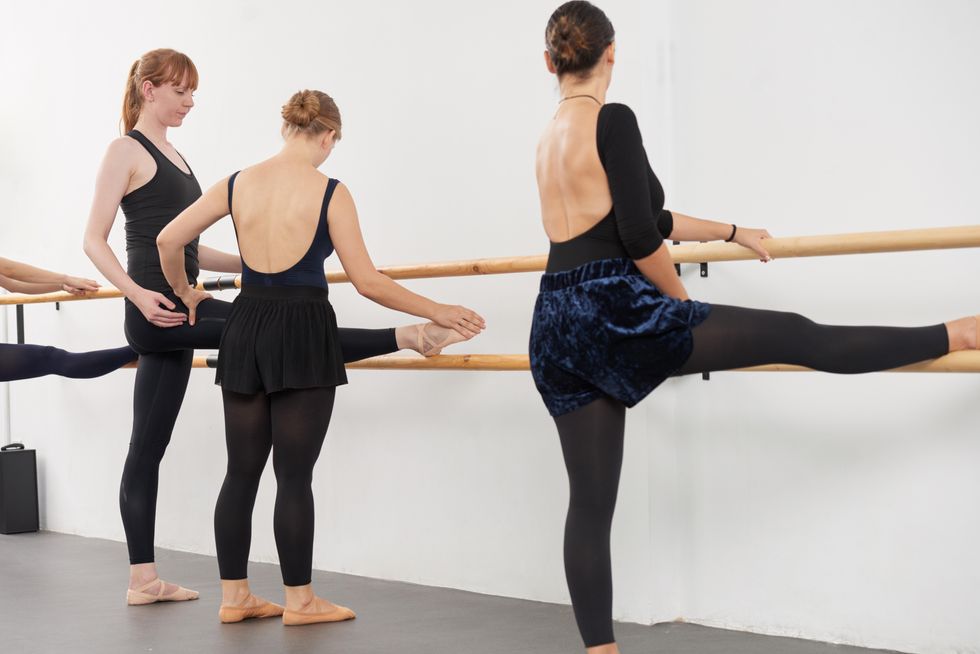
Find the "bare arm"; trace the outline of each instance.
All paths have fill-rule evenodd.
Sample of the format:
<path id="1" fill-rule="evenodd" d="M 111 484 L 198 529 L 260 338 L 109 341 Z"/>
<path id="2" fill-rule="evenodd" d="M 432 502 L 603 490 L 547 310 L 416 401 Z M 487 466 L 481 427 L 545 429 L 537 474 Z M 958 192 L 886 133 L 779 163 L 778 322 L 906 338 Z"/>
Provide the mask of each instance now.
<path id="1" fill-rule="evenodd" d="M 164 274 L 175 293 L 182 297 L 190 287 L 187 281 L 185 271 L 184 247 L 210 226 L 229 213 L 227 191 L 229 179 L 225 178 L 214 185 L 166 226 L 157 237 L 157 245 Z M 221 263 L 220 259 L 231 255 L 207 248 L 200 248 L 203 268 L 205 258 L 210 263 Z"/>
<path id="2" fill-rule="evenodd" d="M 671 211 L 673 218 L 673 229 L 669 238 L 680 241 L 701 241 L 726 240 L 732 235 L 733 224 L 700 219 Z M 733 241 L 758 253 L 762 261 L 772 260 L 767 250 L 762 246 L 761 241 L 772 237 L 767 230 L 737 227 Z"/>
<path id="3" fill-rule="evenodd" d="M 210 294 L 194 289 L 188 284 L 185 272 L 184 247 L 210 226 L 229 213 L 227 189 L 229 180 L 225 178 L 213 186 L 165 227 L 157 237 L 157 245 L 164 274 L 168 282 L 190 311 L 190 324 L 194 325 L 196 321 L 196 307 L 204 299 L 211 298 Z M 220 255 L 225 258 L 231 256 L 208 248 L 208 256 Z"/>
<path id="4" fill-rule="evenodd" d="M 107 240 L 119 206 L 128 186 L 135 167 L 134 145 L 126 142 L 132 140 L 123 137 L 112 142 L 107 150 L 97 177 L 94 197 L 84 235 L 83 248 L 86 254 L 104 276 L 131 301 L 137 306 L 149 322 L 160 327 L 174 326 L 182 323 L 186 318 L 183 314 L 174 312 L 175 304 L 161 294 L 141 287 L 130 278 L 109 246 Z"/>
<path id="5" fill-rule="evenodd" d="M 723 240 L 728 238 L 732 230 L 732 224 L 696 218 L 679 213 L 671 210 L 673 217 L 673 229 L 669 238 L 680 241 L 702 241 Z"/>
<path id="6" fill-rule="evenodd" d="M 0 287 L 14 293 L 36 294 L 40 294 L 61 291 L 65 289 L 60 285 L 37 283 L 21 282 L 2 275 L 0 275 Z"/>
<path id="7" fill-rule="evenodd" d="M 199 263 L 201 268 L 208 271 L 226 273 L 242 273 L 241 259 L 239 255 L 224 252 L 202 245 L 198 247 Z"/>
<path id="8" fill-rule="evenodd" d="M 67 275 L 50 271 L 32 266 L 31 265 L 0 257 L 0 274 L 9 280 L 37 284 L 43 284 L 57 286 L 59 289 L 61 284 L 65 282 Z"/>
<path id="9" fill-rule="evenodd" d="M 84 235 L 83 249 L 101 273 L 118 289 L 131 299 L 140 288 L 128 275 L 109 246 L 107 240 L 122 198 L 128 186 L 132 172 L 132 151 L 121 137 L 111 143 L 104 157 L 97 177 L 94 197 Z"/>
<path id="10" fill-rule="evenodd" d="M 464 307 L 441 304 L 408 290 L 377 270 L 372 261 L 364 243 L 353 198 L 347 188 L 340 183 L 334 192 L 328 212 L 328 224 L 330 236 L 343 266 L 350 280 L 360 294 L 377 303 L 389 308 L 432 320 L 445 327 L 454 329 L 466 337 L 473 337 L 485 327 L 484 318 Z"/>
<path id="11" fill-rule="evenodd" d="M 60 291 L 65 291 L 78 295 L 97 290 L 100 286 L 95 280 L 71 276 L 63 273 L 57 273 L 12 260 L 0 257 L 0 286 L 14 292 L 36 294 Z"/>
<path id="12" fill-rule="evenodd" d="M 633 260 L 640 270 L 651 282 L 654 286 L 666 295 L 682 300 L 689 300 L 690 298 L 682 282 L 675 269 L 668 248 L 662 243 L 653 253 L 641 259 Z"/>

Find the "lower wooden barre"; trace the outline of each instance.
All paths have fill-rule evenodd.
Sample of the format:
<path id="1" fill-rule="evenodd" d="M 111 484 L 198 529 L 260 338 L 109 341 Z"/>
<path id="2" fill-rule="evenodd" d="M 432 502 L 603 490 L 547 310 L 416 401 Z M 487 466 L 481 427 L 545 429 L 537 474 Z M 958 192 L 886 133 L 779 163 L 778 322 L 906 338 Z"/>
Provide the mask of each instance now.
<path id="1" fill-rule="evenodd" d="M 528 371 L 529 367 L 527 354 L 461 354 L 457 355 L 442 355 L 426 358 L 415 356 L 389 355 L 367 359 L 346 365 L 348 369 L 448 370 L 497 371 Z M 960 351 L 929 361 L 894 369 L 888 372 L 969 373 L 980 373 L 980 351 Z M 739 369 L 732 372 L 812 372 L 811 368 L 784 364 L 773 364 Z M 192 365 L 196 368 L 215 367 L 216 356 L 196 356 Z M 134 363 L 125 367 L 137 367 Z"/>

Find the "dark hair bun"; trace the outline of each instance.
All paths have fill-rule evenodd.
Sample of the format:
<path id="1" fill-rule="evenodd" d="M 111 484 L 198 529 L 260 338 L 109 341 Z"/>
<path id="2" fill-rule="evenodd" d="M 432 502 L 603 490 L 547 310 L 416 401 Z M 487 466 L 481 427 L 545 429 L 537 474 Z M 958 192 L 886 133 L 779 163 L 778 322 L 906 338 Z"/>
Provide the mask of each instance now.
<path id="1" fill-rule="evenodd" d="M 312 123 L 318 117 L 320 110 L 320 103 L 318 98 L 314 91 L 304 90 L 294 93 L 286 104 L 282 108 L 282 116 L 284 120 L 298 127 L 306 127 Z"/>
<path id="2" fill-rule="evenodd" d="M 546 45 L 551 59 L 559 76 L 569 73 L 586 73 L 597 64 L 606 48 L 613 42 L 615 34 L 612 24 L 601 9 L 584 0 L 573 0 L 560 6 L 551 16 L 546 28 Z"/>
<path id="3" fill-rule="evenodd" d="M 573 24 L 570 15 L 562 15 L 556 22 L 550 44 L 557 59 L 556 63 L 561 62 L 566 67 L 574 67 L 577 61 L 588 47 L 588 43 L 580 25 Z"/>

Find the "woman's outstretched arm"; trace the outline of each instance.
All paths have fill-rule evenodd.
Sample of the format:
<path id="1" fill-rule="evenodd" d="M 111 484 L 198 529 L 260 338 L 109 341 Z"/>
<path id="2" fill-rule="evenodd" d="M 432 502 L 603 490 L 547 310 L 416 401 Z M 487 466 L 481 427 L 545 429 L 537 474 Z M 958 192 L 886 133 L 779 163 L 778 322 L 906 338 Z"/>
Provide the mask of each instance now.
<path id="1" fill-rule="evenodd" d="M 485 327 L 485 321 L 479 314 L 463 306 L 442 304 L 408 290 L 377 270 L 372 261 L 364 243 L 353 198 L 345 185 L 338 184 L 333 195 L 328 211 L 328 223 L 330 235 L 343 267 L 352 283 L 361 295 L 386 307 L 431 320 L 468 338 L 475 336 Z"/>

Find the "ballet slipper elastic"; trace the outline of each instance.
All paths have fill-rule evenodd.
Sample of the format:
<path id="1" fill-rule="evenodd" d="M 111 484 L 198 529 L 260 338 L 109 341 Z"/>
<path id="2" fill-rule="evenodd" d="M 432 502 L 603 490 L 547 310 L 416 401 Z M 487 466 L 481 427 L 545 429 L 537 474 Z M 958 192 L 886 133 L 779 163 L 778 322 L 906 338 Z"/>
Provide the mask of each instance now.
<path id="1" fill-rule="evenodd" d="M 336 622 L 350 620 L 356 618 L 356 614 L 350 609 L 341 605 L 336 605 L 331 611 L 316 613 L 306 613 L 295 611 L 285 610 L 283 614 L 283 621 L 284 625 L 291 626 L 305 625 L 319 623 Z"/>
<path id="2" fill-rule="evenodd" d="M 219 609 L 219 618 L 222 623 L 233 623 L 240 622 L 247 619 L 258 618 L 277 617 L 283 615 L 285 609 L 281 605 L 257 598 L 260 602 L 257 606 L 239 607 L 222 605 Z"/>
<path id="3" fill-rule="evenodd" d="M 145 605 L 159 602 L 182 601 L 196 600 L 199 596 L 199 592 L 179 586 L 175 591 L 168 593 L 163 593 L 167 583 L 158 578 L 147 583 L 136 590 L 130 589 L 127 590 L 127 605 Z M 154 584 L 159 584 L 157 592 L 153 593 L 144 592 Z"/>
<path id="4" fill-rule="evenodd" d="M 424 357 L 431 357 L 440 354 L 443 348 L 441 345 L 437 347 L 434 341 L 427 347 L 425 342 L 426 338 L 425 330 L 431 323 L 425 323 L 420 326 L 417 332 L 417 338 L 418 350 Z"/>

